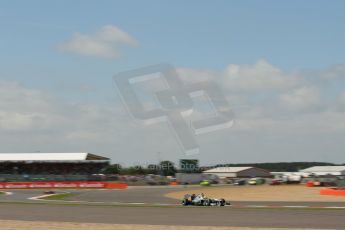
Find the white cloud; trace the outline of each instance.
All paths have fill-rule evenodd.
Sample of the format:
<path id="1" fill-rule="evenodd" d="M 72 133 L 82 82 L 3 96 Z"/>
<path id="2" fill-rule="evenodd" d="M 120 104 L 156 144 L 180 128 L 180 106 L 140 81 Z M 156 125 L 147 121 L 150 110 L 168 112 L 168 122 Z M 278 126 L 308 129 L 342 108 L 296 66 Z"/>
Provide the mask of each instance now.
<path id="1" fill-rule="evenodd" d="M 136 46 L 138 42 L 132 37 L 128 34 L 117 27 L 112 25 L 107 25 L 100 28 L 100 30 L 93 34 L 87 35 L 79 33 L 75 33 L 70 40 L 64 42 L 58 45 L 58 50 L 66 52 L 74 53 L 85 56 L 90 56 L 106 58 L 115 58 L 120 57 L 119 46 L 123 45 Z"/>
<path id="2" fill-rule="evenodd" d="M 285 89 L 293 87 L 297 85 L 299 80 L 295 75 L 285 73 L 276 67 L 273 66 L 265 60 L 263 58 L 253 65 L 238 65 L 232 64 L 227 67 L 223 76 L 223 84 L 228 88 L 232 90 L 241 91 L 255 90 L 276 89 Z"/>
<path id="3" fill-rule="evenodd" d="M 191 83 L 196 82 L 211 80 L 216 80 L 220 77 L 221 73 L 215 71 L 199 69 L 187 68 L 177 68 L 177 73 L 181 79 L 187 83 Z"/>
<path id="4" fill-rule="evenodd" d="M 260 60 L 252 65 L 240 65 L 230 64 L 223 73 L 210 70 L 205 70 L 185 68 L 179 68 L 178 72 L 182 79 L 187 83 L 209 80 L 216 80 L 222 86 L 224 95 L 225 94 L 234 110 L 236 119 L 236 123 L 232 130 L 234 132 L 241 132 L 246 131 L 268 133 L 273 133 L 278 136 L 286 134 L 283 133 L 293 133 L 300 129 L 311 135 L 315 133 L 326 133 L 344 131 L 345 114 L 335 110 L 334 101 L 338 101 L 345 104 L 345 93 L 340 95 L 332 101 L 332 99 L 324 100 L 324 89 L 330 85 L 322 84 L 322 75 L 325 71 L 321 71 L 312 78 L 309 75 L 302 72 L 290 73 L 283 71 L 264 60 Z M 331 68 L 326 71 L 340 73 L 338 71 L 342 69 L 338 65 L 336 69 Z"/>
<path id="5" fill-rule="evenodd" d="M 344 106 L 345 104 L 345 91 L 341 93 L 340 93 L 338 97 L 338 103 L 342 106 Z"/>
<path id="6" fill-rule="evenodd" d="M 29 114 L 13 112 L 0 111 L 0 129 L 5 130 L 26 130 L 31 128 L 34 127 L 35 120 L 42 120 L 42 116 L 39 114 L 35 114 L 31 113 Z"/>
<path id="7" fill-rule="evenodd" d="M 156 149 L 162 149 L 168 147 L 169 151 L 165 151 L 162 156 L 178 152 L 178 146 L 173 137 L 170 141 L 171 131 L 164 126 L 142 126 L 131 119 L 120 104 L 89 103 L 82 101 L 76 104 L 56 98 L 39 90 L 26 88 L 16 83 L 0 81 L 0 143 L 2 152 L 30 152 L 39 150 L 42 152 L 81 152 L 85 151 L 103 154 L 111 154 L 115 162 L 132 162 L 132 159 L 139 160 L 146 163 L 151 163 L 155 158 L 157 153 Z M 157 143 L 152 143 L 152 140 L 158 140 Z M 145 148 L 144 154 L 142 148 Z M 151 143 L 148 147 L 147 143 Z"/>
<path id="8" fill-rule="evenodd" d="M 93 140 L 102 138 L 98 133 L 85 131 L 75 131 L 77 132 L 72 132 L 68 133 L 65 137 L 73 141 L 77 141 L 84 140 L 91 141 Z"/>
<path id="9" fill-rule="evenodd" d="M 268 133 L 273 134 L 277 136 L 292 135 L 309 135 L 311 136 L 321 134 L 330 134 L 338 132 L 345 132 L 345 114 L 341 112 L 329 111 L 323 111 L 318 113 L 309 113 L 301 114 L 297 116 L 292 115 L 288 118 L 283 119 L 279 119 L 275 117 L 266 117 L 262 116 L 253 118 L 239 117 L 236 122 L 237 126 L 234 126 L 234 132 L 241 131 L 257 132 L 264 135 Z"/>
<path id="10" fill-rule="evenodd" d="M 345 93 L 334 95 L 334 102 L 328 93 L 333 84 L 320 84 L 320 77 L 313 82 L 312 78 L 307 81 L 302 73 L 291 74 L 281 70 L 264 61 L 260 61 L 253 65 L 234 65 L 225 71 L 202 70 L 179 67 L 178 72 L 185 81 L 194 82 L 206 80 L 217 80 L 235 113 L 235 124 L 232 128 L 196 137 L 201 150 L 198 156 L 203 162 L 212 163 L 219 160 L 238 162 L 248 161 L 303 160 L 321 160 L 324 153 L 331 162 L 343 159 L 343 138 L 345 134 L 345 110 L 337 108 L 345 104 Z M 151 163 L 157 161 L 157 151 L 162 154 L 161 158 L 173 160 L 184 157 L 168 125 L 163 123 L 146 126 L 136 122 L 130 118 L 121 104 L 81 103 L 71 105 L 69 101 L 60 100 L 39 90 L 27 88 L 15 83 L 0 82 L 0 143 L 3 151 L 21 151 L 28 152 L 36 150 L 47 151 L 88 151 L 102 154 L 107 153 L 117 162 L 133 163 L 133 159 L 141 163 Z M 202 107 L 200 111 L 205 113 L 206 107 Z M 200 118 L 205 114 L 197 114 L 196 117 Z M 268 92 L 268 97 L 260 98 Z"/>
<path id="11" fill-rule="evenodd" d="M 0 129 L 9 131 L 14 130 L 29 130 L 33 128 L 37 129 L 41 129 L 55 123 L 58 120 L 64 118 L 56 116 L 54 112 L 58 109 L 59 104 L 54 102 L 54 100 L 49 96 L 39 91 L 25 88 L 16 83 L 0 82 Z M 46 113 L 50 110 L 49 114 Z"/>
<path id="12" fill-rule="evenodd" d="M 331 66 L 331 67 L 323 71 L 319 74 L 321 77 L 322 78 L 331 80 L 334 79 L 345 76 L 345 64 L 339 64 L 337 65 Z"/>
<path id="13" fill-rule="evenodd" d="M 316 106 L 320 104 L 320 97 L 319 90 L 315 87 L 303 87 L 295 89 L 291 92 L 280 95 L 279 99 L 280 99 L 281 104 L 284 108 L 286 106 L 289 108 L 296 109 L 300 110 L 300 109 L 304 110 L 309 109 Z"/>
<path id="14" fill-rule="evenodd" d="M 273 66 L 264 59 L 260 59 L 253 65 L 243 65 L 231 64 L 226 67 L 224 71 L 219 72 L 210 70 L 185 68 L 178 68 L 177 71 L 180 77 L 186 82 L 190 83 L 209 80 L 218 81 L 224 89 L 230 90 L 233 92 L 241 92 L 241 93 L 250 91 L 271 90 L 281 90 L 290 89 L 300 84 L 302 80 L 301 77 L 296 74 L 285 73 L 278 68 Z"/>

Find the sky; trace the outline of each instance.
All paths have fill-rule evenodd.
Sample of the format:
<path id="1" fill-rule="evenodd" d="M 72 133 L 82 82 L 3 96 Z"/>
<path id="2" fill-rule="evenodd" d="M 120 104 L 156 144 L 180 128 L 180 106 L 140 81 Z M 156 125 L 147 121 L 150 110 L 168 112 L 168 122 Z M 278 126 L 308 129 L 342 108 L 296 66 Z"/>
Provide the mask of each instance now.
<path id="1" fill-rule="evenodd" d="M 344 164 L 345 112 L 345 1 L 221 1 L 181 1 L 152 0 L 138 1 L 37 1 L 0 0 L 0 152 L 90 152 L 111 157 L 113 162 L 128 165 L 155 163 L 166 159 L 176 162 L 181 158 L 198 158 L 202 164 L 295 161 L 324 161 Z M 149 125 L 137 120 L 128 112 L 112 78 L 118 73 L 161 63 L 167 63 L 174 66 L 180 78 L 187 84 L 211 80 L 219 86 L 234 114 L 234 124 L 230 127 L 195 136 L 200 153 L 190 156 L 185 154 L 167 121 Z M 153 107 L 158 105 L 150 100 L 162 85 L 145 82 L 136 86 L 138 95 L 145 105 Z M 192 116 L 186 118 L 187 124 L 196 117 L 209 116 L 208 106 L 202 101 L 195 102 Z"/>

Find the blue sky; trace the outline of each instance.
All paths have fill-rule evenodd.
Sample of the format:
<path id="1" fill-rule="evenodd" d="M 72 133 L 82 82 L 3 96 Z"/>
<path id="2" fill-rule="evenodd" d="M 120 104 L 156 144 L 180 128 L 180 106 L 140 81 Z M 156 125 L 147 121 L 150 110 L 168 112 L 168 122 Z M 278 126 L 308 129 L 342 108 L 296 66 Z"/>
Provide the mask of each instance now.
<path id="1" fill-rule="evenodd" d="M 2 35 L 1 42 L 1 49 L 6 58 L 1 60 L 10 68 L 20 60 L 34 66 L 39 65 L 56 66 L 55 62 L 64 65 L 71 62 L 91 63 L 109 69 L 125 69 L 129 67 L 165 61 L 180 65 L 195 67 L 223 69 L 228 63 L 252 63 L 261 58 L 265 58 L 282 69 L 321 68 L 345 62 L 343 52 L 344 48 L 345 30 L 343 25 L 345 5 L 344 1 L 291 1 L 287 2 L 269 1 L 216 1 L 212 2 L 200 1 L 104 1 L 100 3 L 95 1 L 32 1 L 28 2 L 18 1 L 2 1 L 0 13 Z M 140 41 L 140 48 L 133 50 L 127 50 L 125 57 L 121 60 L 110 62 L 90 60 L 81 60 L 54 53 L 53 47 L 60 41 L 68 38 L 70 34 L 76 32 L 90 33 L 107 24 L 116 25 Z"/>
<path id="2" fill-rule="evenodd" d="M 345 63 L 345 1 L 198 1 L 194 0 L 186 1 L 62 1 L 4 1 L 0 2 L 0 26 L 1 30 L 0 43 L 0 81 L 18 83 L 22 90 L 35 90 L 67 103 L 92 103 L 99 104 L 116 103 L 117 97 L 113 87 L 111 77 L 118 72 L 159 63 L 169 63 L 179 68 L 204 72 L 213 71 L 222 73 L 210 76 L 215 80 L 222 83 L 221 74 L 232 64 L 240 66 L 245 72 L 250 70 L 255 72 L 257 68 L 268 74 L 277 69 L 290 78 L 303 75 L 303 83 L 297 84 L 287 92 L 273 89 L 251 92 L 245 102 L 253 102 L 262 101 L 274 95 L 292 103 L 299 104 L 285 93 L 292 92 L 294 96 L 306 93 L 314 94 L 322 92 L 320 101 L 328 100 L 327 108 L 333 105 L 344 89 L 344 82 L 338 75 L 342 75 L 342 67 Z M 120 43 L 114 42 L 115 51 L 121 55 L 117 58 L 106 58 L 95 55 L 84 55 L 61 47 L 72 41 L 76 33 L 92 37 L 108 25 L 117 28 L 134 40 L 136 44 L 127 40 Z M 319 76 L 326 74 L 334 74 L 338 76 L 336 80 L 328 81 L 320 80 Z M 320 105 L 310 110 L 319 111 L 322 106 Z M 332 161 L 339 160 L 339 151 Z M 265 64 L 257 64 L 259 60 L 265 60 Z M 297 90 L 307 86 L 309 90 Z M 99 151 L 110 151 L 111 147 Z M 291 114 L 298 116 L 294 109 Z M 78 150 L 78 145 L 70 148 Z M 238 161 L 246 161 L 249 159 L 238 159 Z"/>

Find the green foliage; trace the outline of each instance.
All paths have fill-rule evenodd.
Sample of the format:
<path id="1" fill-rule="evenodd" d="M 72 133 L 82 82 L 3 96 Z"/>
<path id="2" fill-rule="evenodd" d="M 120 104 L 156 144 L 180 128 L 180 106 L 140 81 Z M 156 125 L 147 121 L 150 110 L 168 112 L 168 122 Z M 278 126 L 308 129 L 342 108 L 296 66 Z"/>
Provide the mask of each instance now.
<path id="1" fill-rule="evenodd" d="M 159 165 L 153 164 L 151 164 L 146 167 L 138 165 L 136 166 L 127 167 L 123 167 L 119 164 L 116 164 L 110 165 L 106 168 L 103 171 L 104 174 L 109 174 L 130 175 L 143 175 L 152 174 L 159 175 L 157 174 L 168 176 L 166 175 L 171 176 L 175 174 L 176 172 L 176 168 L 174 167 L 174 163 L 169 161 L 161 161 Z"/>
<path id="2" fill-rule="evenodd" d="M 175 167 L 173 162 L 169 161 L 162 161 L 162 163 L 161 161 L 159 165 L 160 173 L 161 175 L 166 176 L 171 176 L 175 175 L 175 174 L 177 171 Z"/>
<path id="3" fill-rule="evenodd" d="M 103 173 L 108 174 L 131 175 L 144 175 L 151 174 L 167 176 L 174 176 L 177 171 L 173 162 L 169 161 L 163 161 L 158 164 L 160 165 L 151 164 L 146 167 L 138 165 L 125 168 L 118 164 L 109 165 L 108 167 L 103 170 Z M 227 164 L 217 165 L 214 167 L 235 167 L 248 166 L 261 168 L 270 171 L 284 171 L 288 172 L 299 171 L 299 170 L 314 166 L 320 166 L 335 165 L 335 164 L 323 162 L 278 162 L 276 163 L 258 163 L 236 164 Z M 198 173 L 208 169 L 204 167 L 200 168 L 197 160 L 184 159 L 179 162 L 185 164 L 182 168 L 181 164 L 181 172 L 190 173 Z"/>
<path id="4" fill-rule="evenodd" d="M 102 172 L 106 174 L 120 174 L 122 167 L 120 164 L 112 164 L 114 165 L 110 165 L 105 168 Z"/>
<path id="5" fill-rule="evenodd" d="M 196 173 L 201 172 L 200 168 L 199 167 L 199 161 L 196 159 L 181 159 L 180 162 L 180 172 L 185 173 Z"/>
<path id="6" fill-rule="evenodd" d="M 160 171 L 159 169 L 159 165 L 154 164 L 150 164 L 149 166 L 148 164 L 147 170 L 147 174 L 153 174 L 158 175 Z"/>
<path id="7" fill-rule="evenodd" d="M 60 194 L 56 194 L 41 198 L 43 200 L 65 200 L 65 199 L 70 197 L 75 196 L 75 194 L 69 193 L 64 193 Z"/>

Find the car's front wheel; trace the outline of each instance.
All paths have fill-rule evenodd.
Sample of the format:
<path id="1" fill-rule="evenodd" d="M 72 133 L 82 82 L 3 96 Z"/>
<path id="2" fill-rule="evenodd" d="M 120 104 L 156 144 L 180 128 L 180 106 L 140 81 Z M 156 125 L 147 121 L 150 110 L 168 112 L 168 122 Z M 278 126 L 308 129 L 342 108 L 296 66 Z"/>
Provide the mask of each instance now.
<path id="1" fill-rule="evenodd" d="M 225 199 L 221 199 L 220 204 L 220 206 L 225 206 L 226 202 Z"/>
<path id="2" fill-rule="evenodd" d="M 185 199 L 182 200 L 182 205 L 185 206 L 189 205 L 188 204 L 188 201 Z"/>

